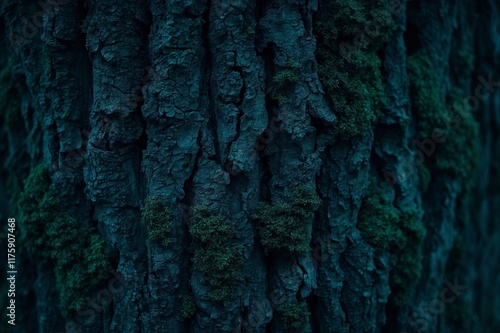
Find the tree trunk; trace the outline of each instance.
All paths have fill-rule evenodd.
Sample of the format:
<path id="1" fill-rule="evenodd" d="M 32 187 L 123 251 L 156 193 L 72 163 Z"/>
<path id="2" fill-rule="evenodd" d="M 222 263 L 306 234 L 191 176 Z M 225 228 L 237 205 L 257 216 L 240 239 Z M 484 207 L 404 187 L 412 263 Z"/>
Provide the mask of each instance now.
<path id="1" fill-rule="evenodd" d="M 0 217 L 16 219 L 16 327 L 8 324 L 7 282 L 2 287 L 3 327 L 14 332 L 392 332 L 498 332 L 500 301 L 500 177 L 500 66 L 499 3 L 493 0 L 375 0 L 268 0 L 83 1 L 65 0 L 3 0 L 0 11 L 2 26 L 0 144 L 3 160 L 0 189 Z"/>

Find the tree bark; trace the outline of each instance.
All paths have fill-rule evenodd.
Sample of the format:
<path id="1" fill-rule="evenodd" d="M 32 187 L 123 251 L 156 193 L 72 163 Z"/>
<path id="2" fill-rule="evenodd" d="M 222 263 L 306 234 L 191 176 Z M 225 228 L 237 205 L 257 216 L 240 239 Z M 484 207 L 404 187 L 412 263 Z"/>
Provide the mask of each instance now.
<path id="1" fill-rule="evenodd" d="M 45 266 L 27 248 L 18 257 L 16 332 L 391 332 L 497 332 L 500 327 L 500 244 L 500 93 L 500 37 L 498 31 L 500 4 L 493 0 L 381 0 L 370 2 L 355 0 L 268 0 L 177 0 L 167 1 L 53 0 L 49 1 L 3 0 L 1 7 L 1 153 L 0 216 L 18 218 L 20 235 L 27 216 L 21 203 L 30 171 L 42 163 L 50 170 L 51 186 L 64 211 L 82 228 L 91 228 L 114 254 L 108 279 L 93 287 L 79 311 L 67 314 L 62 310 L 55 256 Z M 242 278 L 223 282 L 221 287 L 236 285 L 222 302 L 213 296 L 217 288 L 195 257 L 205 243 L 193 231 L 193 221 L 202 207 L 213 214 L 200 220 L 230 226 L 234 236 L 215 248 L 242 261 L 218 273 L 235 269 Z M 305 221 L 307 232 L 302 236 L 309 249 L 300 253 L 270 250 L 262 231 L 283 221 Z M 162 202 L 169 217 L 168 242 L 155 241 L 143 221 L 149 198 Z M 321 201 L 317 209 L 304 208 L 307 198 L 303 189 L 310 188 Z M 298 229 L 272 234 L 287 240 Z M 254 217 L 261 211 L 269 213 L 269 221 Z M 3 310 L 7 305 L 5 283 L 2 290 Z M 10 329 L 4 312 L 2 327 Z M 20 249 L 25 238 L 18 237 Z"/>

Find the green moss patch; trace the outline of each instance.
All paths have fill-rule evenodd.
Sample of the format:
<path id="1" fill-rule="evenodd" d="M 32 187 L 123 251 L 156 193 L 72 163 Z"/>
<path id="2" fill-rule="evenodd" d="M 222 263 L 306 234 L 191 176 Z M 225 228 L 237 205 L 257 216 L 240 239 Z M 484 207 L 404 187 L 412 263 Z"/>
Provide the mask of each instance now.
<path id="1" fill-rule="evenodd" d="M 277 310 L 279 316 L 283 322 L 286 329 L 291 332 L 300 330 L 305 328 L 309 320 L 310 315 L 307 304 L 304 301 L 299 303 L 288 303 L 280 306 Z"/>
<path id="2" fill-rule="evenodd" d="M 274 99 L 277 100 L 279 105 L 282 105 L 287 99 L 290 93 L 293 93 L 293 89 L 300 79 L 300 68 L 298 62 L 291 60 L 287 63 L 288 66 L 277 73 L 273 78 L 273 85 L 269 95 Z"/>
<path id="3" fill-rule="evenodd" d="M 194 209 L 189 229 L 194 241 L 193 246 L 194 254 L 193 261 L 197 269 L 202 273 L 203 277 L 213 288 L 211 295 L 216 301 L 226 301 L 230 299 L 236 289 L 237 284 L 241 279 L 241 271 L 243 263 L 243 246 L 235 240 L 235 233 L 234 226 L 220 215 L 214 214 L 205 206 L 201 206 Z"/>
<path id="4" fill-rule="evenodd" d="M 338 0 L 330 2 L 320 11 L 314 26 L 314 31 L 317 37 L 317 48 L 316 57 L 318 65 L 318 73 L 325 92 L 330 98 L 339 120 L 337 127 L 337 133 L 340 138 L 347 139 L 363 134 L 370 129 L 384 105 L 384 91 L 381 72 L 381 61 L 376 53 L 387 39 L 394 26 L 386 0 L 382 0 L 366 2 L 353 0 Z"/>
<path id="5" fill-rule="evenodd" d="M 435 152 L 426 159 L 425 167 L 434 170 L 448 172 L 460 180 L 466 190 L 470 188 L 473 174 L 476 167 L 479 154 L 479 142 L 478 125 L 471 113 L 466 101 L 467 93 L 454 89 L 446 95 L 445 90 L 434 70 L 431 60 L 425 52 L 419 51 L 408 58 L 408 71 L 410 78 L 410 89 L 413 113 L 417 123 L 417 136 L 419 141 L 426 140 L 432 140 L 436 146 Z M 437 136 L 440 142 L 434 142 Z"/>
<path id="6" fill-rule="evenodd" d="M 412 109 L 415 117 L 418 122 L 417 135 L 422 138 L 426 138 L 431 137 L 432 132 L 435 128 L 439 128 L 448 132 L 449 128 L 446 116 L 446 106 L 444 98 L 443 86 L 434 71 L 429 57 L 422 51 L 409 56 L 407 64 L 408 72 L 410 79 L 410 92 L 412 104 Z"/>
<path id="7" fill-rule="evenodd" d="M 151 240 L 158 242 L 167 247 L 170 242 L 169 235 L 173 224 L 171 216 L 171 212 L 163 201 L 158 198 L 154 199 L 146 199 L 144 208 L 142 210 L 142 214 L 141 221 L 146 228 L 149 234 Z"/>
<path id="8" fill-rule="evenodd" d="M 312 228 L 311 220 L 314 216 L 314 212 L 319 208 L 321 201 L 315 192 L 314 187 L 297 187 L 289 201 L 271 204 L 267 203 L 260 203 L 257 207 L 252 217 L 257 223 L 260 238 L 265 250 L 266 254 L 275 253 L 281 253 L 287 255 L 297 255 L 302 254 L 308 251 Z"/>
<path id="9" fill-rule="evenodd" d="M 469 190 L 473 183 L 473 176 L 479 159 L 480 151 L 479 126 L 477 122 L 474 118 L 467 103 L 467 94 L 463 91 L 455 89 L 448 94 L 448 112 L 451 116 L 449 134 L 446 140 L 439 149 L 436 162 L 436 167 L 440 170 L 452 172 L 460 179 L 466 190 Z"/>
<path id="10" fill-rule="evenodd" d="M 191 318 L 195 315 L 196 311 L 196 305 L 194 295 L 190 293 L 191 294 L 183 294 L 181 297 L 181 314 L 183 318 L 187 320 Z"/>
<path id="11" fill-rule="evenodd" d="M 21 233 L 20 243 L 27 252 L 43 264 L 53 265 L 56 278 L 56 283 L 60 291 L 60 304 L 62 313 L 66 316 L 73 314 L 83 306 L 93 290 L 103 283 L 110 274 L 111 268 L 109 257 L 110 255 L 102 239 L 88 227 L 78 226 L 77 222 L 66 213 L 61 210 L 60 203 L 51 188 L 51 181 L 49 171 L 45 166 L 41 165 L 32 170 L 24 185 L 24 189 L 19 198 L 18 204 L 21 215 L 19 226 Z"/>
<path id="12" fill-rule="evenodd" d="M 392 296 L 395 304 L 400 306 L 412 299 L 422 268 L 422 257 L 421 244 L 424 239 L 426 231 L 421 219 L 415 211 L 411 209 L 400 210 L 393 206 L 392 202 L 383 196 L 382 191 L 372 188 L 362 204 L 359 214 L 357 226 L 365 240 L 376 249 L 389 251 L 393 254 L 392 259 L 393 268 L 390 278 Z"/>
<path id="13" fill-rule="evenodd" d="M 357 226 L 362 233 L 364 239 L 373 246 L 381 249 L 394 250 L 399 247 L 404 240 L 403 234 L 399 226 L 400 211 L 392 205 L 392 203 L 379 192 L 375 192 L 364 199 L 359 213 Z"/>

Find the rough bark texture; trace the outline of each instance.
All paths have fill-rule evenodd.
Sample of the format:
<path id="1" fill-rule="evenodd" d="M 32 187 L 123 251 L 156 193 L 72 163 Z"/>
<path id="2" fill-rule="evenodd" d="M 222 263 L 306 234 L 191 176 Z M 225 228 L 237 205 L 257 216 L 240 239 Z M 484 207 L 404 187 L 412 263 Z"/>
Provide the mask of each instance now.
<path id="1" fill-rule="evenodd" d="M 93 286 L 80 310 L 66 312 L 60 304 L 61 288 L 68 281 L 57 276 L 58 260 L 54 254 L 42 263 L 30 249 L 22 249 L 25 238 L 18 236 L 17 318 L 14 332 L 352 332 L 497 332 L 500 328 L 500 92 L 500 4 L 494 0 L 391 0 L 387 1 L 331 0 L 124 0 L 52 1 L 3 0 L 1 6 L 0 150 L 3 157 L 0 187 L 0 213 L 4 222 L 7 216 L 18 219 L 20 236 L 29 221 L 22 198 L 32 192 L 24 184 L 32 169 L 43 163 L 50 172 L 51 187 L 60 202 L 60 210 L 81 227 L 100 235 L 111 252 L 109 278 Z M 280 250 L 294 235 L 292 230 L 306 230 L 299 235 L 307 251 Z M 142 216 L 149 213 L 163 224 L 156 239 Z M 270 230 L 279 247 L 270 248 L 263 233 Z M 149 198 L 163 204 L 151 213 L 145 208 Z M 4 313 L 1 326 L 10 330 Z M 7 301 L 4 284 L 2 308 Z"/>

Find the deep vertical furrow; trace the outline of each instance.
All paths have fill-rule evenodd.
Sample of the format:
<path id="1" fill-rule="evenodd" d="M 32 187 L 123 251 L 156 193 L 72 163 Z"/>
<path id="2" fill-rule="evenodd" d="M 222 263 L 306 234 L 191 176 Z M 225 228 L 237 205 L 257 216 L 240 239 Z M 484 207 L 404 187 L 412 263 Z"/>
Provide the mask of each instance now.
<path id="1" fill-rule="evenodd" d="M 119 261 L 117 271 L 127 278 L 128 283 L 125 294 L 122 298 L 115 297 L 113 305 L 114 311 L 112 318 L 108 318 L 110 332 L 140 332 L 143 324 L 137 321 L 147 308 L 143 282 L 147 269 L 146 262 L 147 258 L 139 224 L 141 199 L 138 192 L 136 174 L 141 152 L 139 143 L 142 133 L 141 117 L 136 111 L 139 105 L 136 97 L 137 89 L 146 73 L 147 59 L 147 22 L 146 3 L 134 1 L 125 3 L 117 9 L 113 1 L 94 1 L 90 3 L 89 16 L 86 21 L 87 45 L 93 63 L 93 102 L 90 117 L 91 127 L 85 172 L 88 195 L 95 207 L 95 218 L 102 227 L 109 243 L 119 251 Z M 100 323 L 93 323 L 97 331 Z M 88 327 L 82 326 L 87 331 Z"/>
<path id="2" fill-rule="evenodd" d="M 261 37 L 258 42 L 260 53 L 269 47 L 273 55 L 271 73 L 273 77 L 267 78 L 270 86 L 267 92 L 274 105 L 269 112 L 272 125 L 265 133 L 265 155 L 267 159 L 270 172 L 272 176 L 268 185 L 273 203 L 283 201 L 292 194 L 296 186 L 306 184 L 315 186 L 315 175 L 320 166 L 319 151 L 315 151 L 315 137 L 314 128 L 310 125 L 312 115 L 327 124 L 331 124 L 336 120 L 322 93 L 318 77 L 314 70 L 315 54 L 315 44 L 311 29 L 311 17 L 307 17 L 308 22 L 303 22 L 301 14 L 305 6 L 303 2 L 291 4 L 284 1 L 273 1 L 264 7 L 264 15 L 259 22 Z M 291 255 L 267 257 L 271 267 L 268 273 L 269 292 L 272 296 L 275 313 L 270 327 L 274 331 L 283 331 L 287 329 L 283 317 L 279 312 L 288 307 L 304 303 L 316 285 L 314 262 L 311 252 L 307 252 L 297 258 Z M 306 322 L 303 328 L 306 332 L 311 330 L 310 322 Z M 283 122 L 276 131 L 276 123 L 278 119 Z M 302 235 L 309 239 L 312 235 Z M 312 218 L 309 223 L 313 223 Z"/>
<path id="3" fill-rule="evenodd" d="M 187 263 L 188 259 L 184 210 L 180 208 L 181 201 L 185 198 L 184 185 L 191 177 L 192 171 L 199 167 L 195 165 L 201 149 L 198 140 L 208 120 L 208 98 L 206 89 L 205 62 L 207 40 L 203 40 L 203 15 L 207 6 L 206 1 L 184 2 L 151 1 L 150 9 L 153 20 L 150 33 L 149 56 L 151 60 L 150 82 L 145 91 L 146 98 L 142 112 L 147 122 L 148 141 L 142 166 L 147 178 L 146 197 L 163 199 L 173 211 L 173 240 L 167 248 L 153 242 L 148 242 L 150 267 L 150 277 L 146 287 L 149 306 L 145 330 L 181 332 L 183 318 L 181 316 L 181 294 L 187 293 Z"/>
<path id="4" fill-rule="evenodd" d="M 320 194 L 328 203 L 321 215 L 324 221 L 319 227 L 327 232 L 317 236 L 323 238 L 328 254 L 323 257 L 318 266 L 318 287 L 317 293 L 319 306 L 318 319 L 321 331 L 328 331 L 349 332 L 349 325 L 359 325 L 359 318 L 354 315 L 360 308 L 351 303 L 349 297 L 349 290 L 359 297 L 369 299 L 372 293 L 364 294 L 367 283 L 349 277 L 350 274 L 359 275 L 358 270 L 352 267 L 355 256 L 372 257 L 372 250 L 367 247 L 354 229 L 363 193 L 367 186 L 369 165 L 368 163 L 373 137 L 370 133 L 363 138 L 354 139 L 349 142 L 341 142 L 326 148 L 319 182 Z M 370 280 L 369 274 L 375 267 L 369 268 L 373 264 L 369 262 L 360 273 L 366 279 Z M 366 307 L 376 306 L 367 302 Z M 352 323 L 348 322 L 351 317 Z"/>
<path id="5" fill-rule="evenodd" d="M 220 327 L 220 331 L 233 332 L 237 326 L 246 331 L 250 324 L 256 332 L 262 332 L 270 318 L 266 313 L 269 309 L 265 293 L 265 270 L 260 252 L 255 249 L 254 240 L 254 232 L 249 216 L 259 198 L 260 170 L 258 164 L 258 152 L 256 148 L 256 140 L 267 125 L 267 115 L 265 107 L 265 93 L 263 89 L 264 65 L 262 59 L 257 56 L 254 46 L 257 24 L 254 13 L 254 2 L 238 1 L 232 2 L 212 1 L 209 18 L 209 28 L 211 71 L 210 83 L 215 116 L 216 148 L 220 153 L 220 165 L 207 161 L 197 174 L 195 188 L 198 192 L 207 193 L 207 188 L 212 188 L 216 191 L 196 199 L 198 203 L 210 202 L 214 209 L 232 219 L 236 225 L 238 241 L 243 245 L 246 259 L 242 273 L 245 283 L 242 283 L 236 297 L 235 303 L 230 306 L 230 316 L 222 316 L 223 320 L 215 319 L 218 325 L 228 323 L 220 326 L 213 326 L 214 319 L 205 318 L 201 331 L 215 329 L 210 327 Z"/>
<path id="6" fill-rule="evenodd" d="M 375 252 L 366 242 L 356 228 L 360 206 L 368 188 L 372 145 L 374 136 L 371 129 L 363 130 L 363 122 L 370 122 L 368 113 L 363 120 L 366 111 L 377 113 L 375 104 L 368 107 L 358 106 L 365 97 L 366 91 L 377 84 L 377 59 L 373 60 L 371 77 L 362 77 L 368 73 L 367 69 L 359 68 L 353 62 L 356 57 L 370 56 L 375 58 L 373 47 L 354 45 L 350 34 L 363 35 L 363 25 L 356 22 L 356 15 L 367 16 L 368 9 L 348 2 L 333 3 L 325 1 L 321 2 L 313 26 L 318 45 L 315 52 L 322 88 L 335 108 L 335 112 L 339 117 L 337 123 L 325 125 L 317 124 L 317 143 L 322 163 L 317 182 L 320 195 L 324 203 L 318 215 L 318 222 L 315 226 L 314 239 L 322 251 L 317 263 L 318 287 L 315 291 L 317 306 L 314 315 L 320 332 L 375 332 L 379 320 L 379 301 L 387 297 L 388 264 L 386 256 L 380 256 L 379 265 L 374 265 Z M 354 82 L 355 88 L 334 82 L 344 75 Z M 381 25 L 376 36 L 368 39 L 367 45 L 371 40 L 382 39 L 387 27 Z M 354 13 L 352 17 L 343 17 L 342 6 L 348 7 L 352 4 Z M 338 138 L 336 132 L 344 131 L 344 127 L 351 137 Z M 331 38 L 337 25 L 338 41 Z M 369 96 L 370 103 L 376 104 L 377 96 Z M 349 115 L 349 107 L 360 109 Z M 343 53 L 345 44 L 351 53 Z"/>

